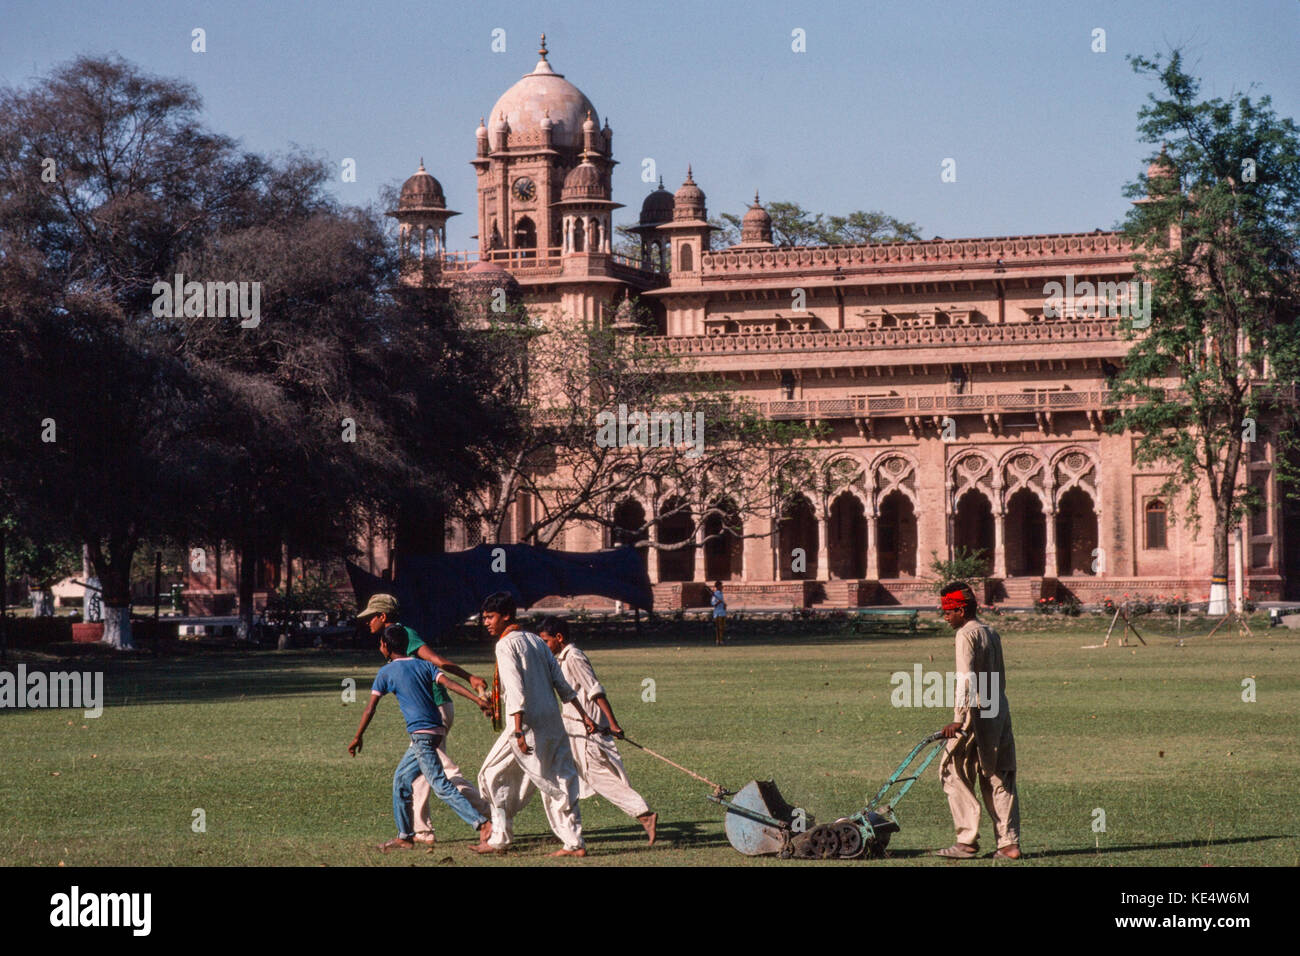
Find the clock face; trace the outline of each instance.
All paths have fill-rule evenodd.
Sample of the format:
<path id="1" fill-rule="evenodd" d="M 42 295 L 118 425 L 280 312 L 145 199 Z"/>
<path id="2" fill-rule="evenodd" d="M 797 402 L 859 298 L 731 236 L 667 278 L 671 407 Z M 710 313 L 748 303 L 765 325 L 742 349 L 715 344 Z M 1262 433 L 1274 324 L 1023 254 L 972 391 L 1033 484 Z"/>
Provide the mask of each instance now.
<path id="1" fill-rule="evenodd" d="M 521 201 L 532 201 L 536 196 L 536 186 L 530 178 L 526 177 L 522 177 L 514 181 L 512 189 L 514 196 Z"/>

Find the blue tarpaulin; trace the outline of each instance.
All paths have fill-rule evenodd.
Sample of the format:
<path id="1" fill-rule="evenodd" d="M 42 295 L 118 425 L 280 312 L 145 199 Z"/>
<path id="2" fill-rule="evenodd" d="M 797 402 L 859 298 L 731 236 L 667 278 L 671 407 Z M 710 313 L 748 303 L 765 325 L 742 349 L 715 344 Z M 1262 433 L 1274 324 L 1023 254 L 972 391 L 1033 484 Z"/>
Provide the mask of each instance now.
<path id="1" fill-rule="evenodd" d="M 349 561 L 345 563 L 360 610 L 374 593 L 392 593 L 399 601 L 401 622 L 415 629 L 425 641 L 439 641 L 480 609 L 484 598 L 497 590 L 511 592 L 521 610 L 548 596 L 594 595 L 606 597 L 649 611 L 653 606 L 653 595 L 643 556 L 631 546 L 588 553 L 553 551 L 522 544 L 509 545 L 481 545 L 468 551 L 399 558 L 392 581 L 373 575 Z"/>

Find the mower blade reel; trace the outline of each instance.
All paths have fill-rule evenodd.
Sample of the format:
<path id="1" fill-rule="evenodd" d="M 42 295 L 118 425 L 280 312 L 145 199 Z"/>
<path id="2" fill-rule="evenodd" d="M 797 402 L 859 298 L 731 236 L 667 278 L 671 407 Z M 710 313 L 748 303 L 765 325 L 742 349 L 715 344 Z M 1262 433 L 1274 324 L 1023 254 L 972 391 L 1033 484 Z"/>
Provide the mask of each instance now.
<path id="1" fill-rule="evenodd" d="M 789 837 L 789 830 L 752 819 L 729 810 L 724 817 L 724 829 L 730 843 L 737 851 L 749 856 L 779 854 L 785 849 Z M 773 781 L 751 781 L 729 799 L 736 806 L 787 824 L 792 822 L 795 810 L 781 797 Z"/>

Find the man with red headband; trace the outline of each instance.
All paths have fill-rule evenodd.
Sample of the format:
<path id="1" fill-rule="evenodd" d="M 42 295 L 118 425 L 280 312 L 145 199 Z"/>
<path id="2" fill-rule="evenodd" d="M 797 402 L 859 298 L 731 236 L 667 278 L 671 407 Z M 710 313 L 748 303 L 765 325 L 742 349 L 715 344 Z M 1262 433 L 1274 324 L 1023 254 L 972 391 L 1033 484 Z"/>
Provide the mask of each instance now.
<path id="1" fill-rule="evenodd" d="M 942 615 L 955 632 L 957 678 L 953 722 L 943 728 L 944 737 L 952 738 L 941 764 L 941 780 L 957 830 L 957 843 L 936 853 L 950 859 L 968 859 L 977 856 L 981 805 L 976 795 L 977 784 L 985 806 L 993 820 L 997 842 L 995 858 L 1016 859 L 1020 858 L 1018 801 L 1015 786 L 1015 751 L 1009 707 L 1005 693 L 1006 676 L 999 633 L 976 618 L 977 602 L 968 584 L 946 584 L 941 592 Z"/>

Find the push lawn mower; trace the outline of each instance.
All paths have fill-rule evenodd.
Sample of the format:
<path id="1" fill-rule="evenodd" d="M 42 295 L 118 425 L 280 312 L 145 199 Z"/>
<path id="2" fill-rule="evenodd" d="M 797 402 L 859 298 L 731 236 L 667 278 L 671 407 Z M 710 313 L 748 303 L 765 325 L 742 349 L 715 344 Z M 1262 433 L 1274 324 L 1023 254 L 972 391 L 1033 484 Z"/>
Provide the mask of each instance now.
<path id="1" fill-rule="evenodd" d="M 891 835 L 901 828 L 894 812 L 901 800 L 947 743 L 942 733 L 933 733 L 917 744 L 866 806 L 856 813 L 827 824 L 815 825 L 815 820 L 783 799 L 773 781 L 751 781 L 735 793 L 718 788 L 708 799 L 726 808 L 724 826 L 728 840 L 735 849 L 746 855 L 778 855 L 782 858 L 819 859 L 851 859 L 883 856 Z M 935 744 L 912 774 L 904 775 L 923 749 L 931 743 Z M 898 790 L 886 801 L 895 786 Z"/>

